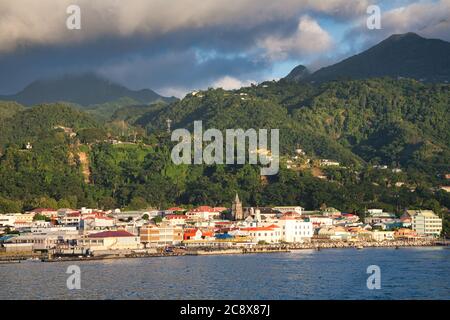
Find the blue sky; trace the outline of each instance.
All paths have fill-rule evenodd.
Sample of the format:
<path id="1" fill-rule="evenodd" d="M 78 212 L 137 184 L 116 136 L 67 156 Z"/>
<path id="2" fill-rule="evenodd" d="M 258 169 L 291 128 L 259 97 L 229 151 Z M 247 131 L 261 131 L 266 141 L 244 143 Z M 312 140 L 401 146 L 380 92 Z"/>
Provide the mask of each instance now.
<path id="1" fill-rule="evenodd" d="M 365 0 L 202 0 L 128 0 L 126 6 L 114 0 L 91 1 L 87 0 L 7 0 L 0 2 L 0 94 L 15 93 L 34 80 L 73 73 L 93 72 L 134 89 L 150 88 L 162 94 L 181 96 L 190 91 L 210 87 L 222 87 L 229 89 L 283 77 L 296 65 L 303 64 L 312 70 L 331 64 L 365 49 L 395 33 L 416 32 L 423 36 L 450 40 L 449 14 L 450 0 L 383 0 L 379 1 Z M 71 4 L 77 4 L 81 11 L 81 30 L 68 30 L 66 26 L 67 8 Z M 370 30 L 366 28 L 367 7 L 374 4 L 381 8 L 381 30 Z"/>

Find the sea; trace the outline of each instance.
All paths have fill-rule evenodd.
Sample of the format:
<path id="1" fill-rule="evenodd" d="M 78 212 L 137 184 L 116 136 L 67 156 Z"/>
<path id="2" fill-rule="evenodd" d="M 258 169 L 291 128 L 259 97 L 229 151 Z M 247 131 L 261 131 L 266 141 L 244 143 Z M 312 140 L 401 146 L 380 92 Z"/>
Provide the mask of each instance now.
<path id="1" fill-rule="evenodd" d="M 13 264 L 0 264 L 0 299 L 167 299 L 171 300 L 188 299 L 240 300 L 245 299 L 269 300 L 350 299 L 376 300 L 433 299 L 448 300 L 450 296 L 450 247 L 415 247 L 411 248 L 366 248 L 359 250 L 352 248 L 343 249 L 301 250 L 284 253 L 274 253 L 235 255 L 189 256 L 115 259 L 111 260 L 60 262 L 24 262 Z"/>

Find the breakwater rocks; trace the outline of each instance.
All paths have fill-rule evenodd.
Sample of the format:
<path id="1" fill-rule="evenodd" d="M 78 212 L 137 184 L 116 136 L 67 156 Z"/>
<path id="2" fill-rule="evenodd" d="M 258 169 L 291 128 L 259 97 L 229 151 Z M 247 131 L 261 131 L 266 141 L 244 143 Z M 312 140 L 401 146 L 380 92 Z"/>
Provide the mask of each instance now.
<path id="1" fill-rule="evenodd" d="M 197 256 L 204 255 L 250 254 L 263 253 L 278 253 L 289 252 L 294 250 L 311 249 L 316 250 L 341 248 L 360 249 L 374 247 L 393 247 L 391 248 L 411 247 L 448 246 L 448 241 L 426 240 L 400 240 L 376 242 L 374 241 L 359 241 L 355 242 L 320 240 L 312 240 L 311 242 L 290 244 L 274 244 L 254 245 L 242 247 L 211 247 L 207 246 L 197 247 L 192 247 L 188 249 L 175 247 L 170 251 L 165 251 L 164 248 L 139 250 L 128 250 L 105 252 L 91 256 L 67 255 L 38 255 L 34 253 L 24 254 L 25 253 L 17 254 L 0 255 L 0 263 L 16 263 L 25 260 L 41 261 L 46 262 L 79 261 L 101 260 L 112 259 L 135 258 L 165 257 L 191 255 Z"/>
<path id="2" fill-rule="evenodd" d="M 296 244 L 290 244 L 285 246 L 290 250 L 311 249 L 320 249 L 343 248 L 352 248 L 375 247 L 392 247 L 396 248 L 403 247 L 413 247 L 432 246 L 436 246 L 441 245 L 434 241 L 430 240 L 416 240 L 412 241 L 408 240 L 397 240 L 393 241 L 383 241 L 379 242 L 373 241 L 360 241 L 356 242 L 334 241 L 313 241 L 308 243 Z"/>

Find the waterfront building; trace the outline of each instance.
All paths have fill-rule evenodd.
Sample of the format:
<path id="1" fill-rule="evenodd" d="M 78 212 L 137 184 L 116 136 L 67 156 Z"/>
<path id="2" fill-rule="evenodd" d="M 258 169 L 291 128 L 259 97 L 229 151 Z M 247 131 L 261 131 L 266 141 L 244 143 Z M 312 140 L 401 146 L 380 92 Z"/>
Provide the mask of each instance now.
<path id="1" fill-rule="evenodd" d="M 273 224 L 272 225 L 266 226 L 256 227 L 242 228 L 239 230 L 246 232 L 249 238 L 254 242 L 278 243 L 282 240 L 282 232 L 280 226 Z"/>
<path id="2" fill-rule="evenodd" d="M 429 236 L 438 237 L 442 230 L 442 219 L 437 216 L 433 211 L 429 210 L 407 210 L 408 214 L 410 214 L 412 218 L 412 230 L 416 231 L 418 235 L 425 236 Z"/>
<path id="3" fill-rule="evenodd" d="M 293 243 L 308 241 L 313 237 L 314 231 L 313 224 L 291 216 L 288 213 L 278 220 L 277 226 L 278 224 L 281 229 L 281 241 Z"/>
<path id="4" fill-rule="evenodd" d="M 377 241 L 394 240 L 394 231 L 380 231 L 376 230 L 372 232 L 372 239 L 375 241 Z"/>
<path id="5" fill-rule="evenodd" d="M 418 237 L 418 236 L 417 232 L 411 229 L 407 228 L 400 228 L 394 232 L 394 238 L 397 239 L 414 239 Z"/>
<path id="6" fill-rule="evenodd" d="M 164 222 L 157 225 L 153 224 L 149 224 L 143 225 L 140 229 L 140 240 L 145 246 L 154 245 L 172 245 L 181 243 L 183 239 L 183 230 L 181 226 L 172 225 L 170 222 Z"/>
<path id="7" fill-rule="evenodd" d="M 78 232 L 58 231 L 45 234 L 25 234 L 14 237 L 9 240 L 3 244 L 7 251 L 47 251 L 51 249 L 55 249 L 58 244 L 71 243 L 75 244 L 76 240 L 80 238 Z"/>
<path id="8" fill-rule="evenodd" d="M 84 236 L 78 241 L 78 246 L 83 248 L 84 250 L 88 250 L 92 252 L 116 250 L 122 250 L 139 249 L 141 248 L 140 237 L 133 234 L 124 230 L 119 230 L 115 231 L 105 231 Z"/>
<path id="9" fill-rule="evenodd" d="M 343 240 L 347 240 L 351 238 L 351 233 L 347 231 L 344 227 L 340 226 L 336 226 L 324 225 L 317 232 L 317 238 L 321 239 L 338 240 L 342 241 Z"/>

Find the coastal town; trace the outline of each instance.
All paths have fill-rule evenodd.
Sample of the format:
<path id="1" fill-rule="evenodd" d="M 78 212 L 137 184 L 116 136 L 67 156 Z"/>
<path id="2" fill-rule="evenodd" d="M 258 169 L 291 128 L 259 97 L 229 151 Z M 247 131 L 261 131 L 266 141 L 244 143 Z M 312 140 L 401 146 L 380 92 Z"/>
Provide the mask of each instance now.
<path id="1" fill-rule="evenodd" d="M 405 210 L 401 216 L 375 208 L 368 209 L 363 219 L 353 213 L 344 213 L 335 208 L 327 207 L 309 212 L 300 206 L 244 207 L 237 193 L 230 208 L 203 206 L 193 208 L 173 207 L 162 210 L 153 209 L 149 210 L 129 211 L 114 210 L 104 211 L 96 209 L 82 208 L 78 210 L 65 208 L 60 209 L 38 208 L 26 213 L 13 213 L 0 215 L 0 261 L 17 261 L 31 259 L 50 261 L 70 259 L 91 259 L 191 254 L 197 255 L 206 254 L 245 253 L 260 252 L 278 252 L 301 249 L 342 248 L 357 248 L 387 246 L 391 247 L 412 246 L 427 246 L 443 244 L 439 239 L 442 229 L 442 220 L 432 210 Z"/>

